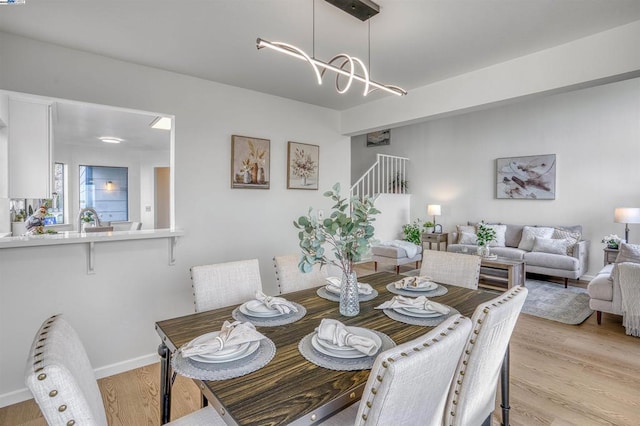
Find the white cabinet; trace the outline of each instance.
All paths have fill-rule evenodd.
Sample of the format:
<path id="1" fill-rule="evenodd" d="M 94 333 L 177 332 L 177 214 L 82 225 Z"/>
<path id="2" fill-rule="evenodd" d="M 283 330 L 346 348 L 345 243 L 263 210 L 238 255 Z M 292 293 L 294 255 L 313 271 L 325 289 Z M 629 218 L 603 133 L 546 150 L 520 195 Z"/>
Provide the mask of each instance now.
<path id="1" fill-rule="evenodd" d="M 10 97 L 9 102 L 8 143 L 9 177 L 9 185 L 8 192 L 9 198 L 51 198 L 52 162 L 50 120 L 50 107 L 49 103 Z"/>

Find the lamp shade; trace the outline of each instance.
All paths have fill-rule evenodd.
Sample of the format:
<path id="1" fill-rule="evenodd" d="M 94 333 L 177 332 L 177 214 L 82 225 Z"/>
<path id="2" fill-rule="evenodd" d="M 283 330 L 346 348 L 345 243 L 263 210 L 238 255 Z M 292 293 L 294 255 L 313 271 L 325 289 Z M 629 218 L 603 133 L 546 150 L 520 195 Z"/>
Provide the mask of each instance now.
<path id="1" fill-rule="evenodd" d="M 614 213 L 614 219 L 615 223 L 626 223 L 624 224 L 633 223 L 640 223 L 640 208 L 631 208 L 627 207 L 625 208 L 615 208 Z"/>
<path id="2" fill-rule="evenodd" d="M 441 206 L 439 205 L 428 205 L 427 208 L 427 215 L 430 216 L 437 216 L 441 215 Z"/>

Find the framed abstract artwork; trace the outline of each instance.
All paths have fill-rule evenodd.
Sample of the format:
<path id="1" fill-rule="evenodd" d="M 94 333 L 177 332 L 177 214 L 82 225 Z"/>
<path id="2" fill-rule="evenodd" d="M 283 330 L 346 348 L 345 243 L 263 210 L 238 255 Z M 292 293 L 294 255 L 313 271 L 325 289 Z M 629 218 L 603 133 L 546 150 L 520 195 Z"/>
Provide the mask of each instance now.
<path id="1" fill-rule="evenodd" d="M 496 181 L 496 198 L 501 199 L 518 199 L 551 200 L 555 199 L 556 191 L 556 154 L 550 154 L 548 155 L 540 155 L 519 157 L 497 158 L 496 163 L 497 178 Z"/>
<path id="2" fill-rule="evenodd" d="M 373 132 L 367 134 L 367 147 L 387 145 L 390 145 L 390 129 Z"/>
<path id="3" fill-rule="evenodd" d="M 236 135 L 232 135 L 231 160 L 231 188 L 238 188 L 269 189 L 270 163 L 270 140 Z"/>
<path id="4" fill-rule="evenodd" d="M 319 146 L 294 142 L 288 142 L 287 159 L 287 189 L 300 189 L 317 190 L 319 178 Z"/>

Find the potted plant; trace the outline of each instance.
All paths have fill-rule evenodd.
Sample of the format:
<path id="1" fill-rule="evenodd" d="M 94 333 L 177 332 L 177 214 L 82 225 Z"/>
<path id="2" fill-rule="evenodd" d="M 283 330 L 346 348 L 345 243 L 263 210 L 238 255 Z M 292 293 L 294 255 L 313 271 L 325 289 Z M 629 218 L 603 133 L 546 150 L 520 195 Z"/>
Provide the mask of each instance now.
<path id="1" fill-rule="evenodd" d="M 408 190 L 408 181 L 401 178 L 401 172 L 396 172 L 391 181 L 388 188 L 389 192 L 394 193 L 406 193 Z"/>
<path id="2" fill-rule="evenodd" d="M 477 234 L 478 254 L 484 257 L 490 256 L 490 250 L 488 244 L 496 239 L 496 231 L 491 227 L 487 226 L 484 222 L 480 222 L 477 227 Z"/>
<path id="3" fill-rule="evenodd" d="M 602 241 L 602 243 L 605 243 L 609 249 L 618 249 L 621 242 L 622 241 L 620 237 L 619 237 L 615 234 L 612 234 L 605 236 Z"/>
<path id="4" fill-rule="evenodd" d="M 321 214 L 312 214 L 314 209 L 310 208 L 307 215 L 299 217 L 293 224 L 298 229 L 299 245 L 302 250 L 302 256 L 298 266 L 302 272 L 310 272 L 315 263 L 335 265 L 343 271 L 342 281 L 340 310 L 341 314 L 352 316 L 359 313 L 357 281 L 353 267 L 370 249 L 370 244 L 374 234 L 372 223 L 376 214 L 380 213 L 374 206 L 374 201 L 367 197 L 361 200 L 352 197 L 350 203 L 345 199 L 340 197 L 340 186 L 337 182 L 331 190 L 322 194 L 335 202 L 330 215 L 326 218 Z M 329 245 L 333 252 L 333 257 L 327 255 L 324 245 Z M 355 293 L 355 307 L 352 299 Z"/>
<path id="5" fill-rule="evenodd" d="M 416 219 L 413 223 L 403 225 L 402 229 L 403 231 L 404 237 L 403 239 L 414 244 L 419 245 L 421 244 L 421 231 L 422 227 L 420 224 L 420 219 Z"/>
<path id="6" fill-rule="evenodd" d="M 435 228 L 435 223 L 431 221 L 426 221 L 423 226 L 425 231 L 425 233 L 433 233 Z"/>
<path id="7" fill-rule="evenodd" d="M 95 226 L 95 220 L 93 212 L 89 211 L 85 211 L 87 212 L 84 212 L 81 218 L 81 219 L 83 223 L 83 228 Z"/>

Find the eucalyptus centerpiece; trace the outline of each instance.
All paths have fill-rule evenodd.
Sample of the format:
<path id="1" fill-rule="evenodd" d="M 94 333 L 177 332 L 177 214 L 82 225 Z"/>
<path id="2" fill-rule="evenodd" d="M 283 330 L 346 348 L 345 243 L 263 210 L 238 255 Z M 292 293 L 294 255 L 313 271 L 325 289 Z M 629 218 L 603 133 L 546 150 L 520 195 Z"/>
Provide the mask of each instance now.
<path id="1" fill-rule="evenodd" d="M 490 255 L 489 243 L 495 240 L 497 235 L 495 229 L 491 227 L 486 225 L 484 222 L 480 222 L 477 226 L 477 236 L 478 254 L 484 257 L 486 257 Z"/>
<path id="2" fill-rule="evenodd" d="M 374 233 L 373 221 L 376 214 L 381 213 L 374 206 L 374 201 L 367 197 L 361 200 L 352 197 L 349 204 L 345 198 L 340 198 L 340 186 L 337 182 L 331 190 L 322 194 L 335 202 L 329 217 L 324 217 L 321 213 L 313 214 L 313 209 L 309 208 L 307 215 L 299 217 L 293 224 L 298 229 L 299 245 L 302 250 L 302 255 L 298 266 L 301 272 L 310 272 L 314 264 L 319 263 L 323 266 L 329 264 L 334 265 L 341 269 L 343 274 L 341 287 L 340 308 L 341 314 L 349 316 L 356 315 L 359 311 L 357 278 L 354 269 L 354 264 L 362 259 L 364 255 L 368 253 Z M 333 256 L 329 256 L 324 246 L 329 246 L 333 252 Z"/>

